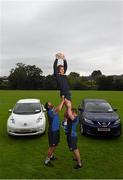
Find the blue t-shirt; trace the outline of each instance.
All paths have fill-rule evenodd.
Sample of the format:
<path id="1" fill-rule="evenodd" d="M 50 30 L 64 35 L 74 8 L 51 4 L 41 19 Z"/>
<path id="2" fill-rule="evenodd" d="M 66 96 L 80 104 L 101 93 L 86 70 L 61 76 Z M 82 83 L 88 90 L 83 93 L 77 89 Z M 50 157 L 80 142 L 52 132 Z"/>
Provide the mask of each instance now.
<path id="1" fill-rule="evenodd" d="M 74 120 L 70 120 L 69 118 L 68 123 L 67 127 L 68 125 L 67 130 L 67 134 L 74 137 L 77 136 L 77 133 L 76 129 L 79 122 L 79 120 L 78 115 Z"/>
<path id="2" fill-rule="evenodd" d="M 49 131 L 56 131 L 60 129 L 60 125 L 58 113 L 54 112 L 54 109 L 49 109 L 48 111 L 48 115 L 49 127 Z"/>

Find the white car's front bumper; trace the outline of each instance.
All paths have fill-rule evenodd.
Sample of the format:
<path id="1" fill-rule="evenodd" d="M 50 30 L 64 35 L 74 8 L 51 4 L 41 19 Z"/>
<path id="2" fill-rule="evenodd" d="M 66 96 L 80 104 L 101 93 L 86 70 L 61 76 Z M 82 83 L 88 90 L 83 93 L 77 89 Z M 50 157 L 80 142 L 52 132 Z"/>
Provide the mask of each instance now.
<path id="1" fill-rule="evenodd" d="M 23 128 L 9 127 L 8 125 L 7 129 L 7 133 L 10 135 L 17 136 L 25 136 L 36 135 L 41 134 L 45 132 L 45 125 L 41 127 L 31 128 Z"/>

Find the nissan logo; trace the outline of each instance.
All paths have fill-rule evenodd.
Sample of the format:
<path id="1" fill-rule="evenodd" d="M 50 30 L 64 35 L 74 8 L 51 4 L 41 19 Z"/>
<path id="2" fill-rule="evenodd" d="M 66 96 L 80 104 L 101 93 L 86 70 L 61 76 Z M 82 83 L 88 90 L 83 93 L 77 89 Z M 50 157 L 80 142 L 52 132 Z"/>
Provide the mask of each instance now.
<path id="1" fill-rule="evenodd" d="M 106 122 L 103 122 L 102 125 L 106 125 Z"/>

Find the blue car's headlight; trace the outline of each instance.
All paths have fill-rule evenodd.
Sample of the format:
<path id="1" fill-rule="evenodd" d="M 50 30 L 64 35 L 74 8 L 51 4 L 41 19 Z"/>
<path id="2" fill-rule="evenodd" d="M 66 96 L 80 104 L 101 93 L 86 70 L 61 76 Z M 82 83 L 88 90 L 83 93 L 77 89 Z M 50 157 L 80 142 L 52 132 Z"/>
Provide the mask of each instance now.
<path id="1" fill-rule="evenodd" d="M 117 119 L 114 123 L 114 125 L 120 124 L 120 119 Z"/>
<path id="2" fill-rule="evenodd" d="M 86 123 L 93 124 L 94 124 L 93 121 L 86 118 L 84 119 Z"/>

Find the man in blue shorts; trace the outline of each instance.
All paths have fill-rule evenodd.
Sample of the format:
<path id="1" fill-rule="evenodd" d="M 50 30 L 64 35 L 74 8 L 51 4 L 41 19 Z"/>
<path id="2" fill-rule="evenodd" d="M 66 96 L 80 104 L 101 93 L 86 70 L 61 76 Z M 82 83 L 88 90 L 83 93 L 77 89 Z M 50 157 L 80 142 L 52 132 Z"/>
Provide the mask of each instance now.
<path id="1" fill-rule="evenodd" d="M 71 105 L 68 101 L 67 105 L 68 109 L 68 117 L 67 128 L 66 133 L 68 146 L 71 151 L 72 151 L 74 156 L 74 160 L 78 161 L 77 162 L 76 166 L 74 166 L 74 169 L 77 169 L 82 168 L 83 164 L 80 157 L 80 153 L 78 148 L 77 145 L 77 134 L 76 129 L 79 122 L 79 119 L 77 114 L 77 110 L 74 108 L 71 109 Z"/>
<path id="2" fill-rule="evenodd" d="M 53 166 L 51 167 L 55 166 L 51 163 L 51 160 L 55 160 L 56 158 L 53 154 L 60 140 L 60 125 L 58 113 L 62 108 L 64 104 L 64 99 L 62 99 L 62 100 L 58 107 L 56 108 L 55 109 L 51 102 L 47 102 L 45 105 L 46 111 L 47 109 L 48 122 L 49 124 L 48 133 L 49 147 L 46 159 L 44 163 L 47 166 Z"/>

